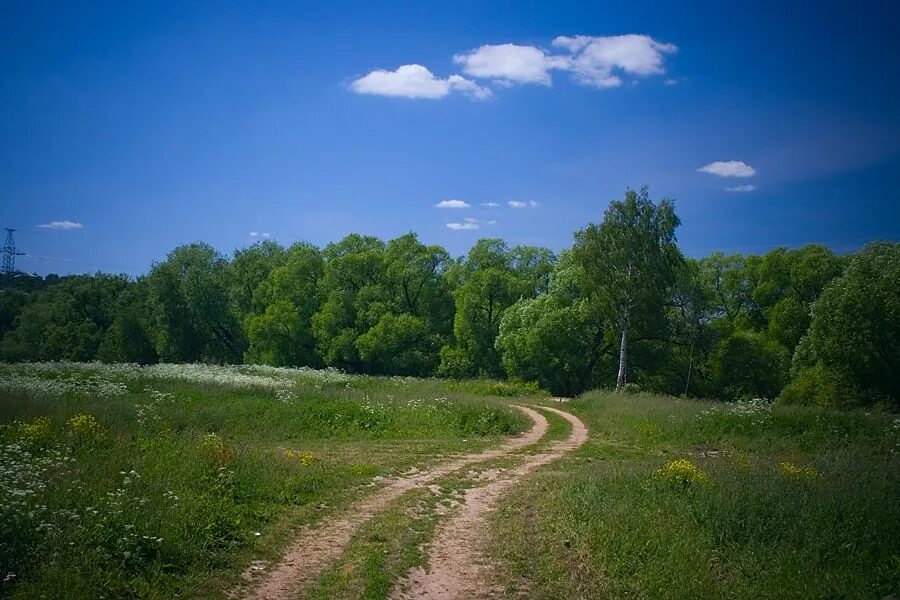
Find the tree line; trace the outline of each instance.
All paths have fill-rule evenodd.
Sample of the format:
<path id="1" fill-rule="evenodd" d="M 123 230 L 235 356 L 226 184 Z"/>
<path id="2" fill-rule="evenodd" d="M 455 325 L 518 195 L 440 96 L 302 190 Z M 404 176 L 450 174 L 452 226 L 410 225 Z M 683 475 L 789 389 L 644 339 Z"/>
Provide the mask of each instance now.
<path id="1" fill-rule="evenodd" d="M 355 233 L 322 248 L 303 242 L 286 247 L 267 240 L 236 251 L 229 259 L 204 242 L 180 246 L 140 278 L 103 274 L 43 278 L 23 275 L 5 278 L 0 296 L 0 358 L 6 361 L 63 360 L 152 363 L 157 362 L 259 363 L 280 366 L 334 367 L 357 373 L 453 377 L 507 377 L 536 382 L 555 394 L 573 395 L 596 386 L 725 399 L 763 397 L 834 406 L 875 405 L 900 408 L 900 243 L 871 243 L 855 255 L 839 256 L 823 245 L 775 249 L 763 255 L 715 253 L 699 260 L 683 256 L 675 240 L 679 220 L 671 200 L 651 201 L 646 187 L 610 204 L 602 220 L 575 233 L 573 246 L 558 255 L 546 248 L 508 245 L 500 239 L 479 239 L 464 257 L 453 258 L 440 246 L 424 245 L 413 232 L 388 241 Z"/>

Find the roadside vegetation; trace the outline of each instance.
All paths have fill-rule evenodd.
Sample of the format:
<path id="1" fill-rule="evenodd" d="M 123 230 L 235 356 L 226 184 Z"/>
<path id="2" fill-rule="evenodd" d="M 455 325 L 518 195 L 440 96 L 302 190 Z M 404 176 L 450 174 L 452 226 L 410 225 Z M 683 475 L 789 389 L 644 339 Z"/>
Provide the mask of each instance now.
<path id="1" fill-rule="evenodd" d="M 111 365 L 76 363 L 40 363 L 0 366 L 0 597 L 159 597 L 216 595 L 243 570 L 249 554 L 276 557 L 291 527 L 319 519 L 372 489 L 373 482 L 450 453 L 476 450 L 527 427 L 528 420 L 506 404 L 475 392 L 453 391 L 437 380 L 351 376 L 333 371 L 185 365 Z"/>
<path id="2" fill-rule="evenodd" d="M 778 405 L 757 401 L 723 404 L 655 396 L 591 392 L 566 405 L 591 427 L 591 440 L 575 453 L 536 474 L 509 494 L 493 521 L 493 557 L 500 562 L 510 598 L 524 591 L 532 598 L 883 598 L 897 592 L 900 575 L 900 419 L 890 414 Z"/>

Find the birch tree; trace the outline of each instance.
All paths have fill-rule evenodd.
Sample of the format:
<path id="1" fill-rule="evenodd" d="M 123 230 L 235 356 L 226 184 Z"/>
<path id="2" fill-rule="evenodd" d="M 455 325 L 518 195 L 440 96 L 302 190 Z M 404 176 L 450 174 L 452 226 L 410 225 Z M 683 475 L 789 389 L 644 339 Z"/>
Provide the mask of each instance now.
<path id="1" fill-rule="evenodd" d="M 676 243 L 675 230 L 680 223 L 671 200 L 663 198 L 657 205 L 650 199 L 648 188 L 644 187 L 638 192 L 627 189 L 624 200 L 611 202 L 600 225 L 592 224 L 575 234 L 574 254 L 585 270 L 588 283 L 588 292 L 596 297 L 596 304 L 619 329 L 619 355 L 616 389 L 621 391 L 627 381 L 629 344 L 633 329 L 647 335 L 654 322 L 663 320 L 669 292 L 675 281 L 682 258 Z"/>

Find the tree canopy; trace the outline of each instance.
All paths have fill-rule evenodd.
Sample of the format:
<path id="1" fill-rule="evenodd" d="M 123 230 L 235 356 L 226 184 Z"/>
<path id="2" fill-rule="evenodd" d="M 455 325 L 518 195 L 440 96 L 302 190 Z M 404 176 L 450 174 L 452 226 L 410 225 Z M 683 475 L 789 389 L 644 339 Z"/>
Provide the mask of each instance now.
<path id="1" fill-rule="evenodd" d="M 702 258 L 684 258 L 675 240 L 679 222 L 672 200 L 652 201 L 645 187 L 609 204 L 601 221 L 575 233 L 573 247 L 558 255 L 546 248 L 508 245 L 501 239 L 479 239 L 464 256 L 455 259 L 443 247 L 424 244 L 413 232 L 387 241 L 354 233 L 321 249 L 305 242 L 284 247 L 273 241 L 258 242 L 227 257 L 203 242 L 179 246 L 141 278 L 107 275 L 4 277 L 0 291 L 0 356 L 4 360 L 92 360 L 138 362 L 247 362 L 286 366 L 334 367 L 360 373 L 458 377 L 509 377 L 536 382 L 556 394 L 573 395 L 594 387 L 636 388 L 670 394 L 727 399 L 780 396 L 784 401 L 847 406 L 861 404 L 900 408 L 900 243 L 874 243 L 855 254 L 841 257 L 822 245 L 774 249 L 762 255 L 714 253 Z"/>

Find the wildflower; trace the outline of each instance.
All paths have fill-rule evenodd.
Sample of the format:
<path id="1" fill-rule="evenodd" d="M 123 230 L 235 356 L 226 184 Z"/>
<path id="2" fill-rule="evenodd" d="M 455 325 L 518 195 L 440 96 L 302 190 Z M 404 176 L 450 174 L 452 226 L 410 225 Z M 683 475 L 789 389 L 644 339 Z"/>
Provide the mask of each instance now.
<path id="1" fill-rule="evenodd" d="M 319 459 L 311 453 L 307 452 L 301 452 L 293 450 L 286 450 L 283 455 L 289 459 L 294 459 L 302 465 L 306 466 L 318 461 Z"/>
<path id="2" fill-rule="evenodd" d="M 814 479 L 820 476 L 819 471 L 812 467 L 803 467 L 789 461 L 782 461 L 778 463 L 778 469 L 785 477 L 800 479 Z"/>
<path id="3" fill-rule="evenodd" d="M 236 452 L 228 443 L 228 442 L 216 433 L 207 433 L 201 439 L 198 445 L 199 452 L 206 458 L 212 462 L 221 463 L 229 462 L 234 459 Z"/>
<path id="4" fill-rule="evenodd" d="M 69 419 L 67 423 L 72 433 L 81 437 L 90 437 L 100 433 L 102 427 L 95 417 L 89 414 L 81 413 Z"/>
<path id="5" fill-rule="evenodd" d="M 668 463 L 653 473 L 653 478 L 657 480 L 679 483 L 684 485 L 708 483 L 709 479 L 708 475 L 687 459 L 676 459 Z"/>
<path id="6" fill-rule="evenodd" d="M 23 441 L 31 443 L 39 443 L 49 438 L 52 432 L 51 420 L 47 417 L 43 416 L 37 418 L 30 422 L 18 424 L 18 435 Z"/>

